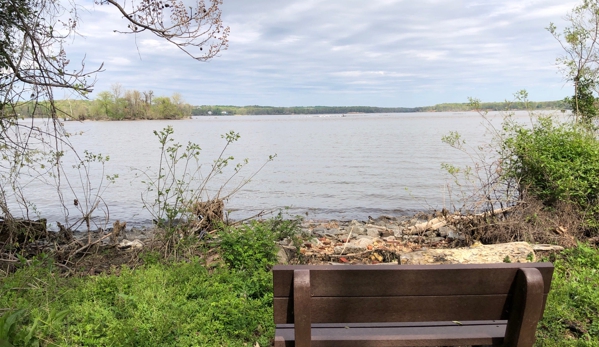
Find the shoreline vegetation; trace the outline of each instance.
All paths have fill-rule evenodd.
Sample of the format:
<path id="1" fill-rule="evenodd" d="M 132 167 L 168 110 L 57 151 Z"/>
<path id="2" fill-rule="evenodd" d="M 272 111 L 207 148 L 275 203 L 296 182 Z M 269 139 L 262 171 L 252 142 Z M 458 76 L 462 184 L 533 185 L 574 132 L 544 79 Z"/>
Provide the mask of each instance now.
<path id="1" fill-rule="evenodd" d="M 113 86 L 113 90 L 100 92 L 94 100 L 54 100 L 54 107 L 59 111 L 58 117 L 63 120 L 94 120 L 98 121 L 105 120 L 111 121 L 130 120 L 171 120 L 188 119 L 194 116 L 215 116 L 279 115 L 356 114 L 385 113 L 453 112 L 469 112 L 473 111 L 470 103 L 445 103 L 421 107 L 382 107 L 360 106 L 302 106 L 292 107 L 212 105 L 193 106 L 185 102 L 180 94 L 176 93 L 171 96 L 155 96 L 153 91 L 122 90 L 122 88 Z M 564 110 L 569 109 L 569 105 L 562 100 L 558 101 L 528 102 L 517 101 L 513 102 L 488 102 L 480 103 L 481 109 L 488 111 L 549 110 Z M 48 117 L 52 108 L 47 102 L 30 103 L 22 102 L 15 106 L 15 114 L 23 118 L 41 118 Z"/>

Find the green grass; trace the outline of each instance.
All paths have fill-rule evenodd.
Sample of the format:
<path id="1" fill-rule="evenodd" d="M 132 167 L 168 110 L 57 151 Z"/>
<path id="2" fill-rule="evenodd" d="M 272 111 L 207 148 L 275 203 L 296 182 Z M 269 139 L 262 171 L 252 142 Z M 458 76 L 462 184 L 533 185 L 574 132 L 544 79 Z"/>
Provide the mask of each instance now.
<path id="1" fill-rule="evenodd" d="M 537 341 L 536 346 L 599 346 L 599 250 L 580 243 L 578 247 L 570 249 L 548 259 L 554 263 L 555 269 L 552 285 L 543 319 L 540 323 L 537 330 Z"/>
<path id="2" fill-rule="evenodd" d="M 250 273 L 221 267 L 209 272 L 197 261 L 185 263 L 149 265 L 137 270 L 122 269 L 119 275 L 104 275 L 82 278 L 62 278 L 50 267 L 25 267 L 3 281 L 1 288 L 0 307 L 24 308 L 27 313 L 20 321 L 21 329 L 13 335 L 14 345 L 24 345 L 26 332 L 37 321 L 35 333 L 42 345 L 79 346 L 252 346 L 257 342 L 262 346 L 267 346 L 273 334 L 272 313 L 272 282 L 270 272 L 261 269 Z M 54 318 L 63 311 L 64 318 Z"/>
<path id="3" fill-rule="evenodd" d="M 0 281 L 0 309 L 9 307 L 10 311 L 0 311 L 0 346 L 36 346 L 234 346 L 253 347 L 257 343 L 263 347 L 270 345 L 274 332 L 272 317 L 272 276 L 269 269 L 273 262 L 275 248 L 271 246 L 282 230 L 287 232 L 290 225 L 270 222 L 254 224 L 235 230 L 223 230 L 220 252 L 224 262 L 208 270 L 203 262 L 198 259 L 182 262 L 163 263 L 148 256 L 146 265 L 134 270 L 124 267 L 110 274 L 82 277 L 64 277 L 48 258 L 40 258 L 29 264 L 20 266 L 19 270 Z M 537 330 L 537 346 L 599 346 L 599 251 L 585 244 L 545 260 L 554 262 L 556 270 L 544 317 Z"/>

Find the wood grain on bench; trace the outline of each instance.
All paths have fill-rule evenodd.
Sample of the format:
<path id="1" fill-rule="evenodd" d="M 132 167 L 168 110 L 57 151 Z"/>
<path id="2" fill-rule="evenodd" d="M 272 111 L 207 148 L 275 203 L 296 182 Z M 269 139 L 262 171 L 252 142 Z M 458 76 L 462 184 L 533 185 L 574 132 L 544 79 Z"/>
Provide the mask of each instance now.
<path id="1" fill-rule="evenodd" d="M 381 346 L 490 345 L 529 346 L 533 344 L 537 321 L 541 318 L 551 281 L 553 266 L 549 263 L 521 264 L 444 265 L 414 266 L 401 265 L 393 266 L 275 266 L 273 270 L 274 278 L 274 319 L 277 326 L 275 346 Z"/>

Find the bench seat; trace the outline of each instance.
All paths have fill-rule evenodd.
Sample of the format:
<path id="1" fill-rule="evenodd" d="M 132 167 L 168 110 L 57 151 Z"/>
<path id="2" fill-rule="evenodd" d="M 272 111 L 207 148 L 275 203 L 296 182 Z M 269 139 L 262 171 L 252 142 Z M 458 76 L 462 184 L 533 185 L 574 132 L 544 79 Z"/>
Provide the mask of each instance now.
<path id="1" fill-rule="evenodd" d="M 465 321 L 460 324 L 451 321 L 443 322 L 395 323 L 384 323 L 312 324 L 312 347 L 354 347 L 412 346 L 437 346 L 490 345 L 501 346 L 503 343 L 507 324 L 507 320 L 500 321 Z M 294 324 L 282 324 L 277 326 L 277 340 L 274 346 L 289 347 L 295 346 L 294 331 Z"/>

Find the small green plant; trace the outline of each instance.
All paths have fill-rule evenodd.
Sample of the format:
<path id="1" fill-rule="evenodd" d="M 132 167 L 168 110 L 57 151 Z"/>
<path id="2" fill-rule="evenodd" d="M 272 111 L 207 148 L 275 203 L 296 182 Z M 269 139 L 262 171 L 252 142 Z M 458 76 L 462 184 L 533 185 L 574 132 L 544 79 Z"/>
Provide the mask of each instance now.
<path id="1" fill-rule="evenodd" d="M 246 184 L 269 162 L 276 156 L 270 156 L 264 164 L 247 179 L 243 179 L 236 186 L 225 193 L 225 191 L 248 161 L 244 159 L 233 167 L 229 177 L 216 189 L 210 186 L 215 177 L 224 173 L 226 168 L 236 159 L 231 156 L 227 156 L 226 152 L 230 145 L 239 140 L 240 134 L 231 131 L 221 136 L 225 141 L 223 149 L 207 171 L 203 173 L 200 158 L 201 149 L 198 144 L 189 142 L 184 146 L 173 139 L 174 130 L 170 125 L 159 131 L 153 131 L 160 145 L 160 156 L 157 175 L 149 170 L 141 171 L 142 181 L 147 187 L 145 192 L 142 196 L 143 207 L 151 213 L 159 226 L 172 230 L 179 224 L 187 224 L 188 228 L 177 232 L 186 236 L 205 230 L 224 220 L 224 201 L 240 190 Z"/>
<path id="2" fill-rule="evenodd" d="M 222 258 L 227 264 L 232 269 L 253 271 L 259 269 L 269 269 L 276 261 L 276 244 L 277 236 L 267 224 L 256 221 L 251 221 L 250 223 L 237 227 L 226 228 L 219 234 L 221 241 L 220 246 Z"/>
<path id="3" fill-rule="evenodd" d="M 506 255 L 503 260 L 504 263 L 510 263 L 512 262 L 509 256 L 507 255 Z"/>

